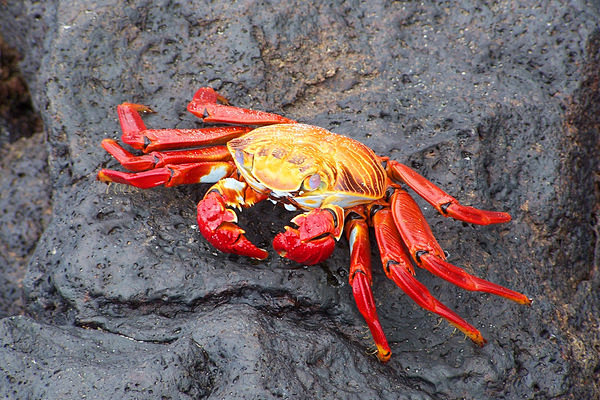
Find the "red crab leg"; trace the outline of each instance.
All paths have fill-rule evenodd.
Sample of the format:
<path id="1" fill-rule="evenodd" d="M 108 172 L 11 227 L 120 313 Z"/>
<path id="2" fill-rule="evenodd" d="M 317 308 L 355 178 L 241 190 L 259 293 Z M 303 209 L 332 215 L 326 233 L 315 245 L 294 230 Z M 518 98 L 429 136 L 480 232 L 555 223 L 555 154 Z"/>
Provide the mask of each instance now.
<path id="1" fill-rule="evenodd" d="M 245 183 L 232 178 L 228 178 L 220 181 L 211 188 L 197 206 L 197 218 L 199 230 L 206 240 L 219 250 L 224 252 L 247 256 L 259 259 L 264 259 L 268 257 L 268 253 L 264 250 L 257 247 L 246 238 L 242 229 L 237 224 L 237 215 L 231 207 L 248 207 L 266 198 L 268 194 L 256 192 Z"/>
<path id="2" fill-rule="evenodd" d="M 157 152 L 157 151 L 137 156 L 132 154 L 119 145 L 114 139 L 104 139 L 101 146 L 116 159 L 122 166 L 131 171 L 142 171 L 160 167 L 170 164 L 179 164 L 220 161 L 227 161 L 231 160 L 231 156 L 226 146 L 215 146 L 189 150 L 180 150 Z"/>
<path id="3" fill-rule="evenodd" d="M 477 224 L 484 225 L 507 222 L 511 220 L 510 215 L 504 212 L 488 211 L 482 210 L 472 207 L 461 205 L 456 199 L 445 192 L 437 186 L 407 166 L 390 159 L 387 164 L 388 174 L 395 180 L 400 180 L 404 182 L 409 186 L 444 216 L 449 216 L 462 221 Z"/>
<path id="4" fill-rule="evenodd" d="M 196 129 L 147 129 L 139 113 L 145 113 L 154 112 L 148 107 L 143 105 L 128 103 L 123 103 L 117 107 L 118 114 L 122 130 L 122 141 L 136 149 L 141 150 L 147 153 L 154 150 L 173 149 L 225 143 L 233 138 L 238 137 L 252 130 L 252 128 L 235 126 L 202 128 Z"/>
<path id="5" fill-rule="evenodd" d="M 131 173 L 107 169 L 103 169 L 97 174 L 97 179 L 107 183 L 112 182 L 126 184 L 137 187 L 142 189 L 146 189 L 162 185 L 169 187 L 184 184 L 207 183 L 214 183 L 236 171 L 234 162 L 221 161 L 216 162 L 202 162 L 183 164 L 168 164 L 163 167 L 140 172 Z"/>
<path id="6" fill-rule="evenodd" d="M 274 238 L 273 243 L 274 248 L 280 256 L 285 257 L 294 261 L 308 265 L 313 265 L 322 262 L 330 256 L 335 246 L 335 240 L 341 236 L 344 218 L 344 211 L 341 207 L 333 205 L 328 205 L 318 209 L 314 209 L 308 212 L 298 215 L 290 221 L 299 226 L 297 229 L 286 226 L 285 231 L 280 233 Z"/>
<path id="7" fill-rule="evenodd" d="M 261 111 L 245 109 L 216 103 L 219 101 L 223 103 L 227 103 L 226 99 L 211 88 L 205 87 L 198 90 L 187 107 L 188 111 L 200 118 L 205 122 L 210 123 L 225 123 L 251 125 L 285 124 L 296 123 L 296 121 L 271 113 Z"/>
<path id="8" fill-rule="evenodd" d="M 351 286 L 357 307 L 365 320 L 369 328 L 377 348 L 377 356 L 382 363 L 388 361 L 391 355 L 391 351 L 380 323 L 377 313 L 372 291 L 371 262 L 370 245 L 368 227 L 363 213 L 360 209 L 349 213 L 346 219 L 345 229 L 346 235 L 349 242 L 351 258 L 350 265 L 349 282 Z"/>
<path id="9" fill-rule="evenodd" d="M 485 344 L 485 340 L 479 331 L 442 303 L 431 294 L 427 288 L 414 277 L 414 271 L 409 257 L 402 246 L 402 240 L 395 225 L 392 214 L 389 208 L 383 208 L 376 212 L 371 219 L 375 232 L 385 273 L 399 287 L 421 307 L 437 314 L 456 327 L 477 344 L 481 346 Z"/>
<path id="10" fill-rule="evenodd" d="M 531 300 L 526 296 L 522 294 L 469 274 L 463 270 L 445 261 L 445 256 L 416 202 L 412 198 L 406 191 L 397 189 L 391 197 L 391 205 L 395 224 L 412 257 L 419 266 L 444 279 L 466 290 L 486 292 L 507 298 L 521 304 L 530 304 Z"/>

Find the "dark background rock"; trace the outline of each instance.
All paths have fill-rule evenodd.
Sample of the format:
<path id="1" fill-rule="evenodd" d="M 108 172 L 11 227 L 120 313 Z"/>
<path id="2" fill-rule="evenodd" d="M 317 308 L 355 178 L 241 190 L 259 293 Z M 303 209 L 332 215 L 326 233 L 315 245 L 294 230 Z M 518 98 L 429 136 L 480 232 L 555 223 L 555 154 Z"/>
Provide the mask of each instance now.
<path id="1" fill-rule="evenodd" d="M 477 3 L 350 2 L 272 4 L 247 0 L 231 4 L 188 4 L 169 1 L 128 3 L 116 0 L 95 2 L 7 2 L 0 16 L 0 34 L 21 59 L 19 66 L 47 136 L 45 146 L 36 126 L 1 122 L 5 132 L 24 129 L 2 141 L 2 281 L 4 285 L 0 325 L 0 396 L 11 398 L 285 398 L 437 399 L 456 398 L 596 398 L 600 396 L 600 281 L 597 246 L 600 30 L 597 2 L 497 2 L 490 8 Z M 320 267 L 305 268 L 274 256 L 262 263 L 216 252 L 199 236 L 194 219 L 195 205 L 207 187 L 142 190 L 98 183 L 94 177 L 100 167 L 117 165 L 98 145 L 103 138 L 120 136 L 115 106 L 125 100 L 147 104 L 159 112 L 145 119 L 150 127 L 195 127 L 200 123 L 184 111 L 187 102 L 199 86 L 213 86 L 237 105 L 277 112 L 354 137 L 377 151 L 408 163 L 467 204 L 510 211 L 514 221 L 501 226 L 476 227 L 440 218 L 429 207 L 424 211 L 450 260 L 475 274 L 533 296 L 534 306 L 525 308 L 488 295 L 467 293 L 418 270 L 417 277 L 448 305 L 481 330 L 490 343 L 480 349 L 410 301 L 376 267 L 375 292 L 379 313 L 394 354 L 384 366 L 366 352 L 372 344 L 347 284 L 348 245 L 342 241 L 331 258 Z M 244 212 L 240 219 L 252 239 L 265 246 L 289 220 L 291 214 L 266 202 Z M 27 107 L 14 107 L 2 121 L 23 121 Z"/>

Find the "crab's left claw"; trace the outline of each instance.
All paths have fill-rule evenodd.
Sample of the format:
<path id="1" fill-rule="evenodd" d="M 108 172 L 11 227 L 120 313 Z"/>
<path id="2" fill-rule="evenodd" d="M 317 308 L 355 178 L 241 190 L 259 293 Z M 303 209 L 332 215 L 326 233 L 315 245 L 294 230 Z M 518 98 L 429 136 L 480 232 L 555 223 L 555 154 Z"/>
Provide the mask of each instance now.
<path id="1" fill-rule="evenodd" d="M 306 265 L 313 265 L 321 262 L 328 258 L 333 251 L 335 245 L 335 241 L 341 236 L 344 216 L 344 210 L 340 207 L 332 205 L 322 208 L 313 210 L 299 215 L 292 219 L 292 222 L 298 226 L 297 229 L 287 226 L 284 232 L 280 233 L 274 238 L 273 243 L 274 248 L 281 256 Z"/>

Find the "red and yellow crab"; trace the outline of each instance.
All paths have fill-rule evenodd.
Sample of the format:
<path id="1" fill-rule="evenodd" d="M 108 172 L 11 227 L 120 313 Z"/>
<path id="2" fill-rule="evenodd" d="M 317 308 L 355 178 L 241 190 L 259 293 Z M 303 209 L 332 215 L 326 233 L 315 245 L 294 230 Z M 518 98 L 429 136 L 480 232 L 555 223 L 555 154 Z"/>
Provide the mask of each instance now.
<path id="1" fill-rule="evenodd" d="M 484 225 L 511 221 L 507 213 L 481 210 L 465 206 L 410 168 L 386 157 L 380 157 L 362 143 L 315 126 L 305 125 L 275 114 L 229 106 L 226 99 L 210 88 L 200 88 L 187 108 L 206 123 L 221 123 L 230 125 L 193 129 L 147 129 L 139 114 L 152 111 L 144 105 L 125 103 L 118 106 L 123 142 L 145 154 L 133 155 L 112 139 L 105 139 L 101 145 L 131 173 L 105 169 L 98 172 L 98 179 L 105 182 L 117 182 L 144 188 L 206 182 L 215 183 L 198 204 L 197 219 L 200 232 L 215 247 L 224 252 L 265 259 L 269 253 L 251 243 L 237 224 L 236 210 L 267 199 L 283 204 L 288 209 L 305 211 L 291 220 L 296 227 L 288 227 L 274 238 L 273 247 L 280 255 L 301 263 L 311 265 L 324 261 L 333 251 L 335 243 L 345 232 L 350 248 L 350 267 L 349 280 L 358 308 L 370 329 L 381 361 L 388 361 L 391 352 L 377 315 L 372 290 L 369 226 L 374 230 L 385 274 L 418 304 L 444 318 L 478 344 L 483 345 L 485 341 L 480 332 L 435 298 L 414 276 L 414 264 L 464 289 L 492 293 L 525 305 L 532 301 L 524 295 L 474 276 L 445 261 L 445 255 L 416 203 L 398 182 L 406 184 L 444 215 L 466 222 Z"/>

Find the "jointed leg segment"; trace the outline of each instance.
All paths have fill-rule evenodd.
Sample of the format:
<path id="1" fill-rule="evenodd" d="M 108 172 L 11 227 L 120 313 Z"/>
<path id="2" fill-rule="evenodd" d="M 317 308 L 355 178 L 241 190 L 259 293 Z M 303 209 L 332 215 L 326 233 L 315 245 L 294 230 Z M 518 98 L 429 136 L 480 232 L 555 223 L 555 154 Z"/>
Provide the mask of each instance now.
<path id="1" fill-rule="evenodd" d="M 376 310 L 375 302 L 372 291 L 370 242 L 367 221 L 361 206 L 349 212 L 346 221 L 345 228 L 346 236 L 349 242 L 350 250 L 350 261 L 349 282 L 352 288 L 354 298 L 358 308 L 366 322 L 370 330 L 377 348 L 377 356 L 380 361 L 384 362 L 388 361 L 391 355 L 391 351 L 380 323 Z"/>
<path id="2" fill-rule="evenodd" d="M 428 289 L 415 278 L 413 264 L 425 269 L 438 276 L 464 289 L 485 292 L 501 296 L 522 304 L 530 304 L 531 300 L 524 295 L 472 275 L 445 261 L 445 254 L 437 242 L 419 207 L 409 194 L 396 185 L 391 184 L 392 193 L 388 203 L 382 202 L 370 205 L 365 213 L 354 211 L 355 215 L 370 214 L 369 223 L 374 229 L 384 271 L 388 277 L 421 307 L 439 315 L 461 331 L 478 345 L 483 345 L 486 341 L 478 330 L 442 303 L 430 293 Z M 346 220 L 346 233 L 349 239 L 351 251 L 350 283 L 359 309 L 370 329 L 378 350 L 378 358 L 385 362 L 390 356 L 389 347 L 377 316 L 370 286 L 370 263 L 364 254 L 368 252 L 368 239 L 362 220 L 358 218 Z M 501 216 L 496 216 L 491 212 L 475 209 L 478 222 L 485 221 L 501 222 L 507 219 Z M 434 193 L 428 200 L 436 199 L 438 203 L 449 200 L 440 194 L 441 189 L 432 189 L 429 194 Z M 416 186 L 421 189 L 428 186 L 422 176 Z M 456 204 L 452 201 L 451 206 L 460 209 Z"/>
<path id="3" fill-rule="evenodd" d="M 409 186 L 444 216 L 449 216 L 459 220 L 480 225 L 484 225 L 507 222 L 511 220 L 510 214 L 502 212 L 480 210 L 476 208 L 462 205 L 456 199 L 445 192 L 437 186 L 407 166 L 392 160 L 387 160 L 387 170 L 388 174 L 393 180 L 405 182 Z"/>
<path id="4" fill-rule="evenodd" d="M 443 317 L 459 329 L 480 346 L 486 342 L 479 331 L 447 307 L 432 295 L 426 287 L 415 278 L 411 260 L 404 248 L 390 208 L 385 208 L 374 213 L 372 221 L 380 251 L 382 262 L 386 275 L 420 306 Z"/>
<path id="5" fill-rule="evenodd" d="M 251 125 L 288 124 L 297 122 L 276 114 L 256 110 L 252 110 L 229 106 L 226 99 L 210 88 L 201 88 L 196 93 L 193 99 L 188 105 L 188 111 L 200 118 L 205 122 L 210 123 L 225 123 Z"/>

